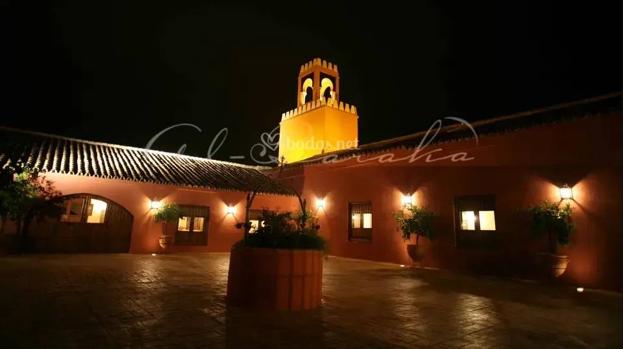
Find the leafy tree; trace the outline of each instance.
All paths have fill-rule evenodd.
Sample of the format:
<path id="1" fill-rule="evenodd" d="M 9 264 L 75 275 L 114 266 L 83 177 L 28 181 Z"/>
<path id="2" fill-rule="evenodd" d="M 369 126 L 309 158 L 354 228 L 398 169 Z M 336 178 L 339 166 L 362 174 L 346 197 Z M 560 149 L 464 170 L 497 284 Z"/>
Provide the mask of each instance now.
<path id="1" fill-rule="evenodd" d="M 21 162 L 0 169 L 0 213 L 3 223 L 8 219 L 14 221 L 17 227 L 17 233 L 20 250 L 24 250 L 29 227 L 34 220 L 41 220 L 46 217 L 51 217 L 58 216 L 62 211 L 62 200 L 61 193 L 54 189 L 53 183 L 40 174 L 38 170 Z"/>
<path id="2" fill-rule="evenodd" d="M 166 236 L 167 232 L 166 228 L 168 223 L 172 223 L 177 221 L 181 215 L 181 210 L 179 206 L 175 204 L 171 203 L 169 204 L 165 204 L 160 207 L 154 214 L 154 221 L 158 223 L 162 223 L 162 231 L 164 236 Z"/>
<path id="3" fill-rule="evenodd" d="M 432 225 L 434 217 L 433 213 L 415 205 L 409 205 L 407 208 L 407 213 L 401 210 L 395 213 L 394 217 L 398 224 L 404 240 L 409 240 L 412 234 L 416 234 L 416 245 L 418 244 L 420 235 L 429 239 L 433 239 L 433 230 Z"/>
<path id="4" fill-rule="evenodd" d="M 572 210 L 569 203 L 561 207 L 556 203 L 546 201 L 532 208 L 529 211 L 532 217 L 532 230 L 538 234 L 548 234 L 548 239 L 549 249 L 551 253 L 556 253 L 558 244 L 565 245 L 569 243 L 571 233 L 576 229 L 571 219 Z"/>

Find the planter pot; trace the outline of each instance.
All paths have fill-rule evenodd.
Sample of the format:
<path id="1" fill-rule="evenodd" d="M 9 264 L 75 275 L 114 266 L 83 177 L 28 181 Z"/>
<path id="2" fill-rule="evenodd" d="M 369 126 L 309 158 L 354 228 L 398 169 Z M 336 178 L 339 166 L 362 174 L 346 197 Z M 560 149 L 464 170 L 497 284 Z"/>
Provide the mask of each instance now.
<path id="1" fill-rule="evenodd" d="M 303 310 L 316 308 L 321 304 L 322 274 L 322 252 L 315 250 L 293 250 L 262 248 L 238 248 L 231 251 L 227 289 L 227 304 L 235 306 L 279 310 Z"/>
<path id="2" fill-rule="evenodd" d="M 413 262 L 417 262 L 418 263 L 422 261 L 424 256 L 424 252 L 421 246 L 414 244 L 407 244 L 407 250 L 408 254 L 412 260 Z"/>
<path id="3" fill-rule="evenodd" d="M 536 263 L 538 268 L 538 272 L 544 277 L 552 279 L 557 278 L 563 274 L 566 270 L 568 264 L 569 258 L 565 255 L 560 255 L 548 253 L 538 253 L 536 257 Z"/>
<path id="4" fill-rule="evenodd" d="M 166 251 L 168 247 L 172 245 L 172 236 L 166 235 L 162 235 L 159 239 L 159 244 L 162 250 L 165 251 Z"/>

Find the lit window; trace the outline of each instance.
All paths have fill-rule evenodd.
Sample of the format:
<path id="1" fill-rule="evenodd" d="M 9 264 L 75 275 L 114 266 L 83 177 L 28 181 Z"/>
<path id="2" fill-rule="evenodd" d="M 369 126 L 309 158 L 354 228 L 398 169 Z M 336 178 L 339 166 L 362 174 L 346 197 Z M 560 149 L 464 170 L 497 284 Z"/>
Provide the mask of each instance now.
<path id="1" fill-rule="evenodd" d="M 263 227 L 265 226 L 265 221 L 263 220 L 253 219 L 249 220 L 249 221 L 251 225 L 249 232 L 249 233 L 253 233 L 257 232 L 257 231 L 260 226 Z"/>
<path id="2" fill-rule="evenodd" d="M 87 217 L 86 222 L 89 223 L 98 223 L 96 224 L 104 223 L 106 214 L 107 207 L 107 203 L 103 201 L 95 199 L 90 199 L 90 201 L 87 212 Z"/>
<path id="3" fill-rule="evenodd" d="M 350 219 L 349 230 L 349 240 L 371 240 L 372 232 L 372 213 L 370 201 L 365 203 L 349 203 L 349 215 Z"/>
<path id="4" fill-rule="evenodd" d="M 475 230 L 476 217 L 474 211 L 461 211 L 461 230 Z"/>
<path id="5" fill-rule="evenodd" d="M 262 208 L 262 210 L 258 209 L 251 209 L 249 212 L 249 222 L 251 225 L 250 230 L 249 228 L 249 233 L 256 233 L 259 228 L 261 227 L 265 227 L 265 221 L 263 220 L 265 212 Z"/>
<path id="6" fill-rule="evenodd" d="M 186 231 L 184 232 L 190 231 L 190 227 L 191 217 L 185 216 L 178 218 L 178 231 Z"/>
<path id="7" fill-rule="evenodd" d="M 65 201 L 65 213 L 61 215 L 61 222 L 69 222 L 76 223 L 81 222 L 82 216 L 82 212 L 84 204 L 84 198 L 73 198 Z"/>
<path id="8" fill-rule="evenodd" d="M 496 230 L 495 219 L 495 212 L 492 210 L 482 210 L 484 211 L 479 211 L 479 218 L 480 230 L 491 231 L 492 231 Z"/>
<path id="9" fill-rule="evenodd" d="M 193 232 L 202 232 L 204 229 L 204 217 L 194 217 L 193 222 Z"/>
<path id="10" fill-rule="evenodd" d="M 249 221 L 251 225 L 250 230 L 249 228 L 249 233 L 255 233 L 259 227 L 259 220 L 251 219 L 253 220 L 249 220 Z"/>
<path id="11" fill-rule="evenodd" d="M 361 214 L 357 213 L 356 213 L 352 215 L 351 224 L 352 224 L 352 228 L 358 229 L 361 228 Z"/>
<path id="12" fill-rule="evenodd" d="M 477 247 L 494 246 L 499 240 L 499 235 L 494 233 L 497 229 L 495 218 L 495 197 L 492 195 L 481 195 L 477 196 L 463 196 L 455 198 L 456 242 L 459 247 Z"/>
<path id="13" fill-rule="evenodd" d="M 363 216 L 363 228 L 366 229 L 371 229 L 372 227 L 372 214 L 370 213 L 364 213 Z"/>
<path id="14" fill-rule="evenodd" d="M 209 208 L 202 206 L 190 206 L 180 205 L 181 215 L 178 221 L 174 242 L 177 245 L 205 245 L 207 242 L 207 234 L 209 218 Z"/>

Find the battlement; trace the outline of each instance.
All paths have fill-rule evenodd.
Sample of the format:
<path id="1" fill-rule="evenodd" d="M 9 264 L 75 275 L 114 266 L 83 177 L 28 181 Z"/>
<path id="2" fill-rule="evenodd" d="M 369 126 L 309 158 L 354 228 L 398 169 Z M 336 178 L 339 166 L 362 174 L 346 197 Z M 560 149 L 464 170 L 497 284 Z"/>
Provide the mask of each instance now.
<path id="1" fill-rule="evenodd" d="M 332 99 L 328 100 L 321 98 L 321 99 L 307 103 L 289 111 L 282 113 L 282 121 L 304 113 L 321 107 L 330 107 L 356 115 L 357 115 L 357 110 L 355 106 L 347 103 L 342 102 L 338 102 Z"/>
<path id="2" fill-rule="evenodd" d="M 314 59 L 302 65 L 300 69 L 300 75 L 302 75 L 310 70 L 314 67 L 315 67 L 319 66 L 323 68 L 331 71 L 335 73 L 336 74 L 338 74 L 338 68 L 337 64 L 334 64 L 325 60 L 321 60 L 320 58 L 314 58 Z"/>

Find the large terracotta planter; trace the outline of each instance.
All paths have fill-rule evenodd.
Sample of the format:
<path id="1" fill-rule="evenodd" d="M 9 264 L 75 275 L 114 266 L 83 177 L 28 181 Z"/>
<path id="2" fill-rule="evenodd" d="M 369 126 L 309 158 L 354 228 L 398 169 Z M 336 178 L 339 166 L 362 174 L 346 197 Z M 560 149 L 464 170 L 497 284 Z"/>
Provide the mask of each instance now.
<path id="1" fill-rule="evenodd" d="M 557 278 L 563 274 L 566 270 L 568 263 L 569 259 L 566 255 L 562 255 L 547 253 L 538 253 L 536 257 L 536 262 L 538 269 L 538 271 L 543 277 L 552 279 Z"/>
<path id="2" fill-rule="evenodd" d="M 162 251 L 166 251 L 172 244 L 173 237 L 169 235 L 161 235 L 161 236 L 159 239 L 159 244 L 162 250 Z"/>
<path id="3" fill-rule="evenodd" d="M 231 251 L 227 289 L 227 304 L 235 306 L 282 310 L 303 310 L 316 308 L 321 304 L 322 274 L 322 252 L 315 250 L 294 250 L 259 248 L 238 248 Z"/>
<path id="4" fill-rule="evenodd" d="M 407 244 L 407 251 L 409 256 L 412 260 L 414 262 L 419 263 L 423 260 L 424 256 L 424 252 L 421 246 L 420 246 L 416 244 Z"/>

